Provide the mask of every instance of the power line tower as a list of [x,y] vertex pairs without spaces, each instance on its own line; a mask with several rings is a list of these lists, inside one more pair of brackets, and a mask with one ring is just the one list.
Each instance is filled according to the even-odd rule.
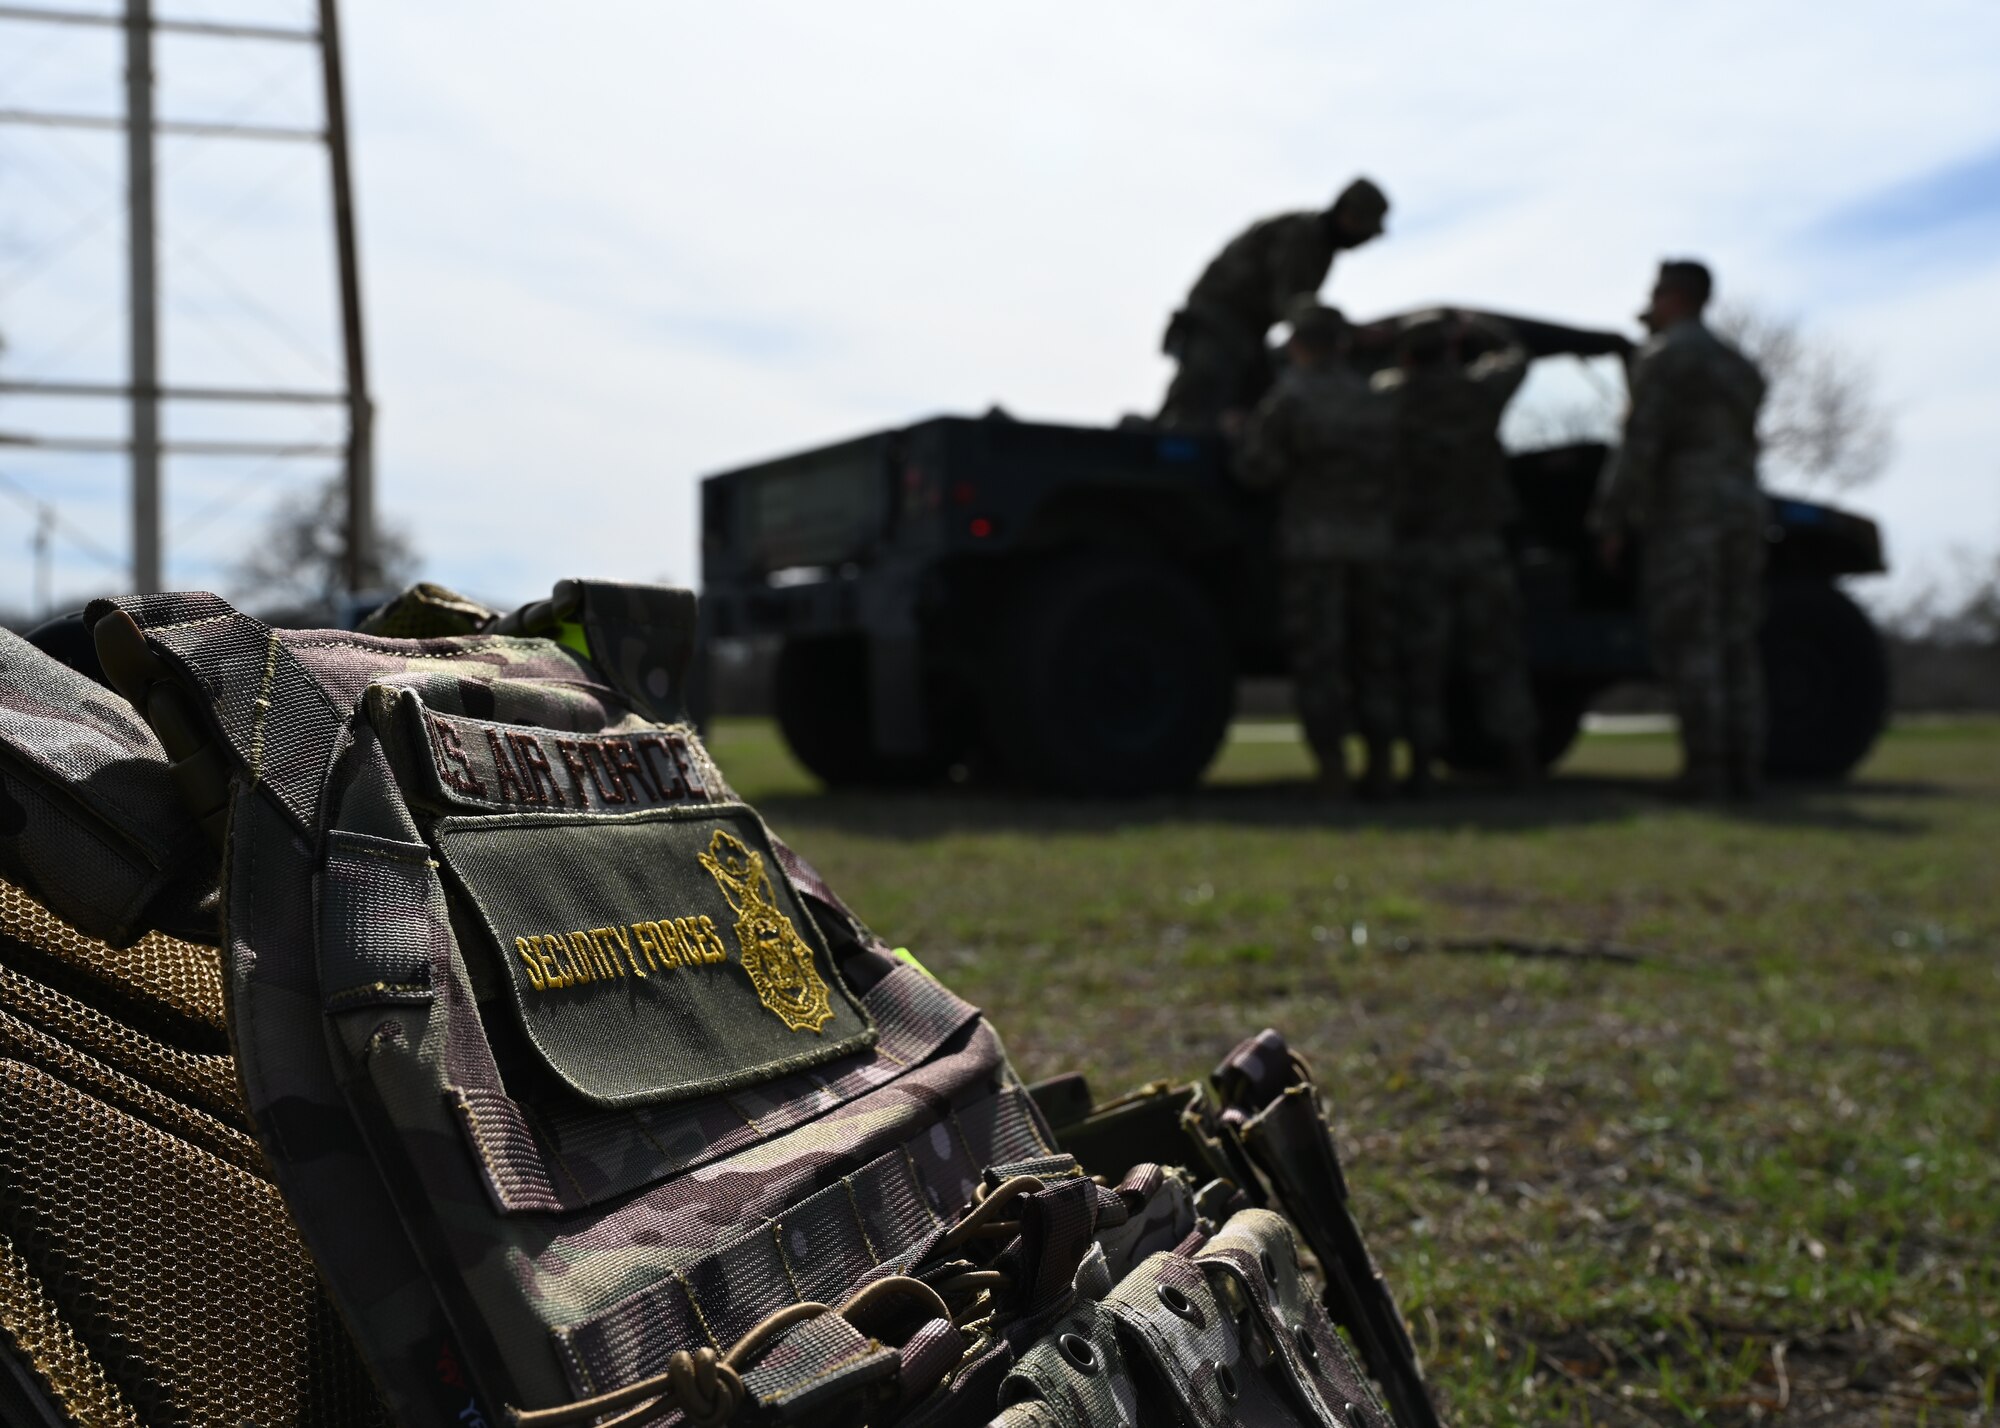
[[[129,362],[125,381],[0,380],[0,393],[37,397],[126,398],[130,411],[127,440],[10,434],[0,440],[50,451],[128,451],[131,465],[131,584],[142,594],[160,590],[163,578],[161,457],[173,453],[283,457],[328,455],[323,446],[263,441],[164,442],[159,428],[162,403],[341,405],[347,413],[347,435],[340,447],[346,496],[345,577],[351,592],[368,588],[375,576],[372,414],[366,371],[343,76],[335,0],[317,0],[317,26],[305,28],[156,17],[152,0],[126,0],[122,14],[0,3],[0,22],[120,28],[124,32],[125,112],[122,116],[0,108],[0,124],[125,132],[128,236]],[[158,245],[156,227],[155,140],[160,135],[324,144],[329,158],[344,378],[341,391],[323,392],[271,388],[161,385],[159,369]],[[313,128],[160,119],[154,112],[153,38],[162,32],[231,43],[302,44],[318,47],[323,85],[324,126]]]

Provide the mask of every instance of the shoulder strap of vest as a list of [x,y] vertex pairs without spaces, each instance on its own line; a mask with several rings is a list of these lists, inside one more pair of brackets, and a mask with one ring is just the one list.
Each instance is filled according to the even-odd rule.
[[321,785],[345,720],[326,691],[286,648],[277,631],[208,593],[184,593],[97,600],[86,611],[107,676],[146,718],[162,741],[189,806],[219,840],[232,761],[246,771],[251,785],[262,787],[302,832],[313,828]]

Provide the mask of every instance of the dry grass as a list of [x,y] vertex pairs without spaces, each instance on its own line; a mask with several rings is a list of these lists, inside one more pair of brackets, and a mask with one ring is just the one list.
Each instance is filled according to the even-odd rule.
[[[1404,1304],[1451,1422],[1990,1422],[2000,1362],[2000,722],[1915,727],[1890,736],[1854,784],[1781,794],[1751,812],[1681,810],[1651,792],[1673,757],[1663,738],[1586,738],[1551,789],[1523,801],[1472,788],[1425,807],[1328,811],[1302,796],[1303,753],[1294,742],[1236,742],[1199,794],[1131,805],[1051,803],[953,789],[927,795],[831,796],[816,793],[761,723],[725,724],[713,743],[730,776],[873,924],[991,1012],[1025,1076],[1083,1068],[1102,1093],[1155,1077],[1196,1077],[1245,1032],[1276,1024],[1314,1058],[1334,1106],[1364,1224]],[[1643,947],[1638,963],[1412,949],[1490,937]]]

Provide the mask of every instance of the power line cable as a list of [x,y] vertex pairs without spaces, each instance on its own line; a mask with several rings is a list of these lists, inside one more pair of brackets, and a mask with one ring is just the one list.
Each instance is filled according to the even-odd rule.
[[[213,138],[244,121],[280,93],[292,87],[298,77],[295,63],[289,71],[282,64],[267,75],[267,82],[239,104],[223,112],[215,122],[218,132],[200,136],[161,136],[162,142],[172,139],[184,142],[176,152],[180,162],[173,165],[163,152],[155,163],[156,183],[170,174],[183,178],[199,155],[214,151],[213,146],[206,148],[185,142],[191,138]],[[12,296],[46,270],[51,261],[91,230],[124,211],[125,197],[122,180],[113,180],[113,195],[80,223],[40,249],[0,286],[0,301]],[[74,155],[81,153],[61,130],[49,130],[50,135]],[[97,169],[93,161],[85,166]]]
[[[129,568],[129,560],[109,551],[57,513],[53,516],[52,525],[81,553],[107,566],[123,571]],[[0,472],[0,489],[41,518],[45,513],[58,512],[57,503],[39,496],[9,473]]]
[[36,249],[18,263],[13,273],[0,283],[0,301],[12,299],[44,273],[56,258],[73,251],[82,241],[105,223],[109,217],[124,210],[124,196],[122,192],[88,212],[67,229]]
[[23,72],[36,73],[44,69],[48,60],[60,49],[72,44],[79,38],[79,32],[74,28],[62,25],[39,26],[42,39],[40,46],[24,56],[17,51],[10,56],[10,65]]
[[[205,529],[226,510],[235,505],[245,492],[276,474],[292,457],[274,456],[227,485],[221,494],[206,501],[176,522],[170,533],[177,542],[186,540]],[[322,424],[321,429],[312,434],[312,440],[330,442],[338,439],[341,434],[338,430]]]
[[93,183],[92,194],[80,200],[73,188],[65,186],[50,176],[50,168],[24,156],[24,151],[32,154],[32,146],[10,145],[8,172],[15,176],[31,179],[46,194],[70,211],[66,214],[58,214],[58,218],[74,219],[93,210],[97,203],[99,185]]
[[54,378],[61,363],[85,345],[85,340],[92,337],[112,318],[124,314],[123,298],[109,300],[90,312],[88,318],[72,327],[54,347],[53,355],[44,355],[34,369],[24,374],[24,380],[42,380]]
[[[339,380],[343,374],[315,344],[292,329],[286,319],[244,291],[220,265],[169,228],[160,233],[175,252],[188,258],[212,276],[230,298],[261,321],[320,373]],[[82,347],[87,339],[124,312],[123,299],[110,299],[59,340],[52,355],[43,356],[24,377],[29,380],[53,378],[60,363]],[[256,370],[268,374],[273,370],[269,360],[239,345],[237,339],[225,337],[224,341]],[[277,182],[295,169],[274,170],[261,184],[265,192],[275,187]],[[175,301],[175,309],[208,327],[207,318]],[[252,194],[251,203],[262,199],[265,193]],[[0,289],[0,299],[10,295],[12,290]],[[209,236],[213,226],[201,236]]]
[[295,331],[287,319],[240,287],[234,278],[198,248],[169,233],[167,237],[175,252],[193,260],[215,278],[226,296],[230,296],[245,310],[262,321],[268,329],[323,373],[338,379],[344,375],[312,342]]

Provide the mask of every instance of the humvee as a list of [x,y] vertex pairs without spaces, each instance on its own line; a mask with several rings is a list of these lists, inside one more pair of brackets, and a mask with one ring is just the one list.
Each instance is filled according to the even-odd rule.
[[[1284,675],[1273,536],[1275,503],[1234,483],[1222,435],[1125,426],[1104,429],[1014,420],[996,412],[982,418],[942,416],[711,475],[701,485],[703,620],[708,640],[776,639],[776,720],[799,762],[829,786],[907,784],[940,778],[955,767],[991,770],[1027,787],[1072,794],[1136,795],[1185,787],[1201,774],[1225,737],[1241,679]],[[1769,496],[1768,616],[1761,636],[1769,701],[1768,772],[1777,777],[1838,779],[1867,754],[1888,716],[1888,665],[1877,629],[1838,581],[1886,568],[1875,522],[1816,501]],[[1570,747],[1593,700],[1613,686],[1652,677],[1631,557],[1612,570],[1597,561],[1584,522],[1606,448],[1580,443],[1510,455],[1520,514],[1508,537],[1521,579],[1542,760],[1552,764]],[[1616,335],[1505,316],[1535,358],[1612,353],[1624,344]],[[1446,761],[1464,771],[1492,765],[1468,698],[1454,698]],[[1391,360],[1380,340],[1357,347],[1364,367]]]

